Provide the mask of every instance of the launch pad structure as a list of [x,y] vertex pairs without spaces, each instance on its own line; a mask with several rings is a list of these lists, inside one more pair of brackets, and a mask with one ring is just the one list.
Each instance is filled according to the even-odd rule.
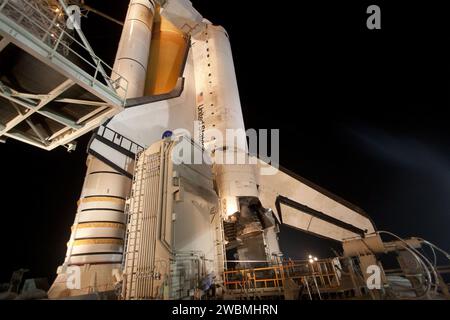
[[[47,293],[48,299],[112,299],[135,300],[158,299],[287,299],[291,300],[338,299],[450,299],[448,285],[444,279],[449,267],[440,267],[424,255],[420,248],[428,247],[450,259],[448,254],[425,240],[417,238],[402,239],[392,233],[377,230],[374,223],[363,210],[264,159],[249,153],[229,37],[225,29],[204,19],[188,0],[131,0],[123,23],[89,7],[83,7],[123,26],[114,66],[110,67],[95,55],[81,29],[67,29],[67,18],[73,23],[85,1],[43,0],[0,0],[0,139],[14,139],[49,151],[62,146],[72,151],[79,136],[93,132],[88,148],[87,169],[64,260],[58,268],[56,279]],[[294,261],[283,255],[277,243],[281,224],[318,236],[337,241],[342,245],[343,255],[322,259],[310,256],[303,261]],[[395,256],[397,268],[387,269],[382,262],[387,254]],[[223,162],[225,158],[244,162]],[[227,134],[230,130],[235,133],[231,140]]]

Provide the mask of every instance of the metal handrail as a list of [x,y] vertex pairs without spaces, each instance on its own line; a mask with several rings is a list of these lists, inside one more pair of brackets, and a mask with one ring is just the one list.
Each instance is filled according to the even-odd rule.
[[[17,6],[10,0],[0,0],[0,13],[9,18],[16,18],[11,16],[11,12],[17,14],[21,17],[21,22],[13,21],[28,30],[32,36],[37,37],[24,22],[25,21],[37,28],[45,35],[39,40],[52,50],[50,57],[61,50],[66,50],[74,55],[88,66],[94,69],[93,76],[89,71],[88,74],[93,78],[92,85],[97,82],[102,85],[106,85],[117,93],[119,89],[123,90],[122,97],[125,97],[128,89],[128,81],[116,72],[107,64],[101,59],[88,50],[85,46],[62,28],[56,19],[52,20],[34,6],[28,0],[20,0],[21,3],[26,5],[33,13],[38,15],[43,20],[41,21],[33,19],[33,15],[25,12],[21,8]],[[74,44],[78,46],[94,60],[94,64],[79,53],[72,48]],[[105,68],[112,73],[109,77],[101,71]],[[48,28],[44,28],[41,23],[43,21],[48,22]],[[104,82],[98,78],[99,72],[102,77]],[[45,39],[53,40],[51,45]],[[68,40],[71,44],[70,46],[63,40]]]
[[[229,270],[224,272],[224,283],[225,287],[233,287],[236,289],[240,286],[244,285],[248,282],[247,275],[251,274],[251,281],[253,281],[256,289],[258,284],[262,282],[263,288],[277,288],[282,287],[286,278],[302,280],[314,277],[315,278],[328,277],[329,279],[328,283],[322,283],[323,286],[328,287],[339,287],[339,281],[333,284],[331,278],[338,280],[338,276],[334,269],[325,271],[321,269],[318,271],[309,269],[310,263],[307,261],[296,262],[292,261],[285,264],[267,267],[264,267],[249,269]],[[297,267],[308,267],[308,272],[306,273],[288,275],[282,271],[286,271],[292,270]],[[267,272],[273,272],[273,276],[267,277],[258,277],[258,273]],[[323,264],[330,264],[331,260],[320,260],[314,263],[318,265]],[[229,279],[234,276],[241,276],[243,279]]]
[[[137,143],[117,132],[108,127],[103,125],[99,129],[97,133],[97,135],[113,142],[124,149],[133,153],[137,155],[138,154],[144,150],[145,148]],[[113,134],[113,138],[111,139],[105,136],[106,132],[109,132]],[[129,142],[130,146],[126,149],[123,145],[124,140],[128,142]],[[116,139],[119,137],[120,139],[120,143],[117,143]],[[136,149],[136,152],[132,151]]]

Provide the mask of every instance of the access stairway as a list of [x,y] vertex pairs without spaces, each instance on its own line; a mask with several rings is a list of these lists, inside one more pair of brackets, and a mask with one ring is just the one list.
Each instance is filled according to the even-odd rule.
[[88,153],[107,164],[119,172],[131,179],[133,176],[135,159],[138,154],[144,150],[144,147],[134,142],[104,125],[102,125],[92,137],[88,149]]

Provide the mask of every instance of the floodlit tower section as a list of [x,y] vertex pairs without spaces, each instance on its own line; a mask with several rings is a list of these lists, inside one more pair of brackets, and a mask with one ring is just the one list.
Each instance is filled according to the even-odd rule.
[[263,228],[256,209],[259,203],[258,198],[258,191],[255,176],[255,166],[249,163],[246,135],[229,37],[226,31],[221,27],[207,23],[204,31],[195,36],[192,42],[192,49],[194,53],[197,100],[197,112],[200,123],[199,139],[214,161],[213,171],[218,193],[220,200],[220,212],[224,220],[231,223],[227,228],[230,240],[229,248],[235,250],[240,260],[267,260],[264,243]]
[[[124,242],[125,218],[125,200],[129,194],[131,186],[131,182],[129,178],[123,175],[91,154],[88,158],[88,169],[78,206],[78,210],[73,227],[64,264],[58,270],[58,276],[49,292],[49,297],[54,298],[83,295],[93,292],[103,292],[113,290],[121,266]],[[155,5],[152,0],[132,0],[129,6],[121,37],[114,67],[115,71],[125,77],[129,82],[126,98],[141,97],[144,93],[145,81],[147,74],[147,66],[149,57],[152,28]],[[128,166],[134,166],[131,161]],[[71,278],[76,275],[79,279]]]

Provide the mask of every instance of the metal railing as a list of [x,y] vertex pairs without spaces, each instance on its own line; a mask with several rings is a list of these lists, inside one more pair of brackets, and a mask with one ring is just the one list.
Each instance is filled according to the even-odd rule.
[[[65,23],[62,23],[60,18],[63,13],[61,9],[54,13],[53,19],[50,18],[48,10],[45,14],[42,9],[36,3],[25,0],[0,0],[0,14],[8,18],[13,22],[26,30],[37,40],[50,48],[49,58],[56,54],[61,54],[91,77],[91,86],[98,85],[102,85],[108,87],[120,97],[125,97],[128,89],[128,81],[117,73],[108,65],[102,60],[91,52],[87,47],[64,29]],[[103,70],[110,72],[111,76],[106,75]],[[122,99],[124,105],[126,99]]]
[[319,290],[324,290],[336,288],[340,287],[340,278],[336,269],[331,259],[324,259],[311,263],[308,261],[287,261],[275,266],[247,269],[230,270],[224,272],[224,284],[227,289],[234,290],[238,290],[244,288],[255,290],[260,289],[273,289],[282,288],[286,279],[291,279],[300,285],[312,281]]
[[96,135],[112,142],[123,149],[132,153],[136,155],[141,152],[144,151],[144,147],[140,145],[125,137],[119,133],[109,128],[104,126],[100,126],[97,132]]

